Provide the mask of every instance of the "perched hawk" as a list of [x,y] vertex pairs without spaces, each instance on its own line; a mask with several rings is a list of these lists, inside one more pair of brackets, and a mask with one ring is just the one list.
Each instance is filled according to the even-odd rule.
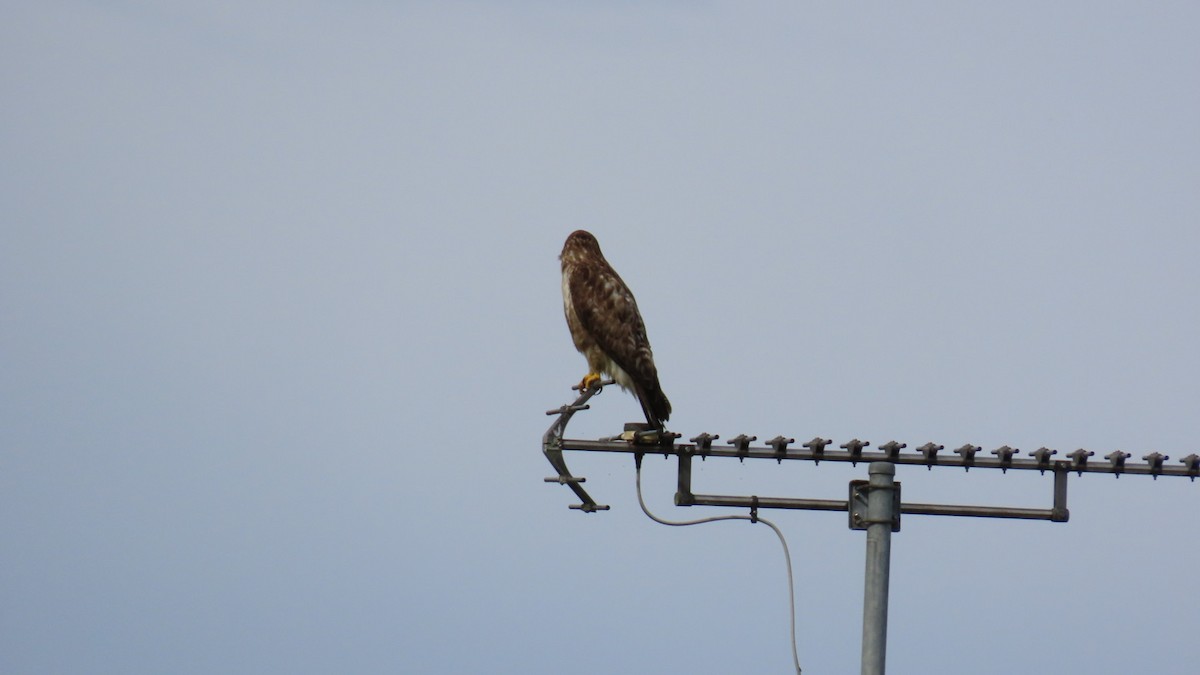
[[642,407],[648,422],[657,429],[662,429],[671,412],[671,406],[661,388],[644,324],[633,294],[603,256],[596,238],[589,231],[577,230],[568,237],[560,256],[562,271],[562,286],[565,316],[575,346],[587,359],[589,371],[580,384],[581,389],[591,387],[600,380],[602,374],[608,375],[625,390],[632,389]]

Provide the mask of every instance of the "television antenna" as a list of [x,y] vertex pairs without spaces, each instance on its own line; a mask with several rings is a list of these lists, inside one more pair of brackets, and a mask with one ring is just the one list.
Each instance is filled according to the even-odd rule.
[[[610,509],[594,500],[582,485],[587,479],[570,474],[563,455],[568,451],[634,454],[638,462],[640,494],[640,459],[649,452],[677,457],[677,489],[674,500],[677,506],[712,506],[749,508],[751,522],[757,521],[759,509],[784,509],[847,512],[850,529],[866,531],[861,675],[885,675],[891,534],[899,531],[903,514],[1017,519],[1068,522],[1067,491],[1069,474],[1098,473],[1121,475],[1187,477],[1193,481],[1200,475],[1200,455],[1192,453],[1171,464],[1167,455],[1154,451],[1141,457],[1142,462],[1129,463],[1132,454],[1117,449],[1096,459],[1096,452],[1081,448],[1059,455],[1057,450],[1043,447],[1024,453],[1007,445],[986,451],[970,443],[946,452],[944,445],[928,442],[903,453],[909,445],[892,440],[877,446],[857,438],[840,443],[818,437],[795,446],[795,439],[778,436],[766,441],[764,446],[751,445],[758,437],[741,434],[720,445],[719,436],[703,432],[683,443],[676,442],[682,435],[651,428],[649,424],[629,423],[621,435],[595,440],[565,439],[566,426],[576,413],[589,409],[588,400],[612,383],[611,379],[579,393],[573,402],[545,412],[556,418],[543,437],[543,452],[558,474],[544,480],[569,487],[581,501],[569,507],[589,514]],[[692,467],[695,457],[721,459],[829,462],[867,463],[868,480],[851,480],[847,500],[696,494],[692,488]],[[1049,508],[1022,508],[955,504],[906,503],[901,499],[901,483],[894,479],[896,465],[989,470],[1037,471],[1052,478],[1051,502]]]

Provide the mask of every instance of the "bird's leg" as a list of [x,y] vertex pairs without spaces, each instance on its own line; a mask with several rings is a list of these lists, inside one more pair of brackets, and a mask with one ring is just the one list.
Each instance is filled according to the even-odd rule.
[[600,374],[593,372],[589,372],[581,381],[579,384],[579,391],[583,392],[591,390],[594,387],[598,385],[602,378]]

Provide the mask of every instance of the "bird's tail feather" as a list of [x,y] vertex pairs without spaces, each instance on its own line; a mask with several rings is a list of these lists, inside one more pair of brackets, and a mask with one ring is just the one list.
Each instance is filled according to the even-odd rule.
[[668,419],[672,410],[670,402],[660,388],[656,388],[651,392],[638,392],[638,398],[648,423],[658,429],[665,429],[664,424]]

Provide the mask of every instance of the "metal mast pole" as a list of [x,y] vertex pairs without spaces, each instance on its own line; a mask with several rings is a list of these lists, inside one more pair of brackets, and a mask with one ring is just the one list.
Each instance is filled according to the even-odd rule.
[[885,675],[887,621],[891,539],[894,517],[894,464],[887,462],[872,462],[869,466],[869,490],[867,496],[867,524],[861,675]]

